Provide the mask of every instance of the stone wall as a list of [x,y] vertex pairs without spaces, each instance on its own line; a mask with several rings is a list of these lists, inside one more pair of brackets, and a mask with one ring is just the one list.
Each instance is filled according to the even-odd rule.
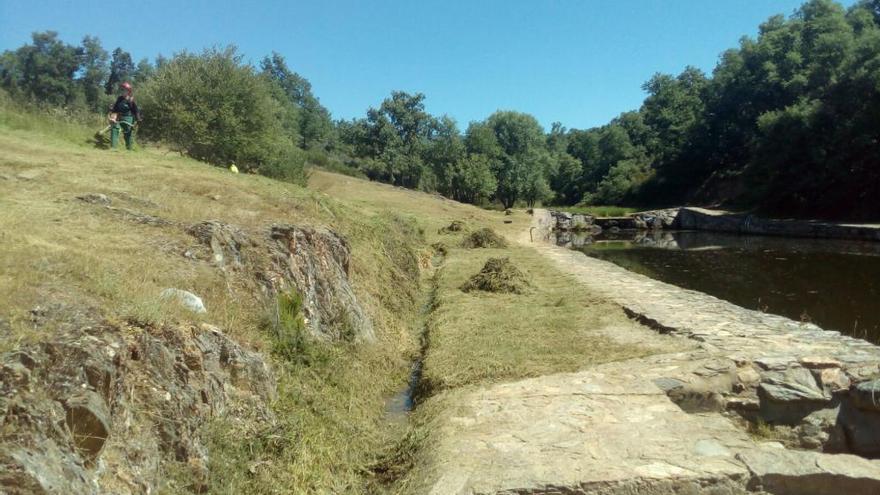
[[701,230],[777,236],[848,239],[880,241],[880,226],[874,225],[851,224],[801,220],[779,219],[765,219],[746,214],[736,214],[720,211],[689,207],[680,209],[677,220],[679,228],[690,230]]

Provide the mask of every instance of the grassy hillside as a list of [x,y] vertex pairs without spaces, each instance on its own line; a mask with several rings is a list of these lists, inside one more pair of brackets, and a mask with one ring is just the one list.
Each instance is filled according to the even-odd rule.
[[[307,189],[247,174],[236,175],[153,147],[130,153],[96,149],[90,141],[91,129],[63,121],[56,130],[47,118],[5,112],[0,119],[0,294],[2,351],[52,338],[57,333],[102,320],[147,322],[205,321],[216,325],[241,342],[268,355],[279,378],[279,398],[273,406],[277,419],[275,424],[256,424],[229,418],[217,421],[204,431],[211,454],[212,493],[357,493],[405,490],[412,481],[405,472],[419,455],[430,450],[421,427],[459,388],[574,369],[643,352],[612,343],[598,331],[628,322],[619,310],[583,291],[529,248],[513,241],[529,229],[530,217],[521,210],[509,216],[427,194],[315,170]],[[369,344],[311,342],[309,351],[321,359],[289,362],[271,354],[272,338],[266,326],[275,301],[254,291],[250,273],[226,272],[187,255],[194,243],[185,227],[208,219],[228,223],[248,232],[263,232],[273,223],[325,226],[336,230],[352,244],[351,275],[355,290],[374,323],[378,342]],[[528,276],[529,288],[524,294],[463,293],[458,287],[491,257],[506,256]],[[430,406],[418,410],[410,429],[385,417],[386,400],[405,386],[412,361],[418,356],[422,329],[427,329],[424,374],[420,399]],[[168,286],[191,291],[202,297],[209,313],[198,316],[162,302],[158,294]],[[498,249],[466,249],[459,246],[467,231],[489,226],[508,238],[510,247]],[[183,492],[186,481],[169,472],[166,493]],[[440,233],[453,219],[465,223],[465,232]]]
[[[102,320],[133,320],[149,323],[182,320],[208,321],[248,345],[269,355],[272,342],[265,328],[272,301],[251,290],[245,273],[228,275],[209,264],[189,258],[186,253],[195,243],[185,226],[207,220],[218,220],[251,232],[263,231],[273,223],[327,226],[340,232],[352,245],[351,271],[354,287],[375,324],[378,340],[374,345],[341,344],[333,347],[315,342],[326,359],[319,365],[306,367],[275,361],[280,397],[275,407],[280,422],[276,425],[216,425],[213,432],[215,486],[217,492],[240,493],[245,484],[258,492],[303,491],[360,492],[364,469],[385,439],[381,418],[385,399],[403,386],[417,343],[412,325],[419,297],[418,258],[422,238],[411,218],[384,210],[366,212],[309,190],[257,176],[235,174],[153,148],[132,153],[97,150],[88,141],[95,130],[61,122],[61,132],[52,132],[52,122],[26,115],[5,114],[0,122],[0,289],[0,327],[3,331],[2,350],[9,350]],[[202,297],[209,312],[205,315],[192,314],[162,302],[157,295],[168,286],[191,291]],[[112,209],[77,198],[102,194],[111,202]],[[270,457],[274,461],[253,475],[247,468]],[[181,486],[170,483],[168,493],[176,493]]]

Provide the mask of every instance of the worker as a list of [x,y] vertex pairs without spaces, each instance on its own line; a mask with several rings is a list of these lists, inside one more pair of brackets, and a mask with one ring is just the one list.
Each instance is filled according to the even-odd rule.
[[124,82],[120,85],[121,93],[115,102],[110,108],[111,134],[111,148],[116,148],[118,143],[120,128],[121,127],[124,137],[127,149],[131,150],[133,146],[133,140],[132,131],[136,121],[140,122],[142,117],[132,94],[132,85],[128,82]]

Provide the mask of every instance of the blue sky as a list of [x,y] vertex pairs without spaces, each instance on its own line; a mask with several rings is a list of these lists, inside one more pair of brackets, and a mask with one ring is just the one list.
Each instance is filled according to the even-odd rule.
[[352,0],[235,2],[226,0],[128,0],[120,3],[66,0],[0,0],[0,50],[14,49],[29,41],[32,31],[56,30],[67,43],[78,43],[86,33],[98,36],[108,51],[120,45],[138,59],[185,50],[198,51],[208,46],[234,44],[254,63],[273,50],[285,56],[290,66],[311,81],[315,93],[336,118],[362,117],[369,106],[377,106],[393,89],[426,93],[426,108],[433,114],[449,114],[464,128],[470,120],[481,120],[497,109],[524,111],[535,115],[546,128],[555,120],[570,128],[586,128],[603,124],[621,112],[637,108],[644,98],[640,85],[656,72],[678,73],[688,64],[710,72],[722,50],[736,46],[741,35],[755,36],[759,24],[775,13],[791,14],[803,1],[799,0],[581,0],[360,1]]

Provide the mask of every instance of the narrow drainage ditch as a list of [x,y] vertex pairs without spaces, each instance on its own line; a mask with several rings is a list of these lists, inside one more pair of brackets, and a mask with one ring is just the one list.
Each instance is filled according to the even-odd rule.
[[409,413],[415,408],[420,392],[419,388],[423,369],[423,364],[429,345],[429,327],[428,323],[430,315],[436,307],[439,279],[444,255],[438,252],[434,254],[431,263],[435,271],[429,280],[430,287],[420,312],[419,345],[419,352],[412,363],[406,387],[390,398],[386,403],[386,419],[390,422],[405,422],[408,418]]

